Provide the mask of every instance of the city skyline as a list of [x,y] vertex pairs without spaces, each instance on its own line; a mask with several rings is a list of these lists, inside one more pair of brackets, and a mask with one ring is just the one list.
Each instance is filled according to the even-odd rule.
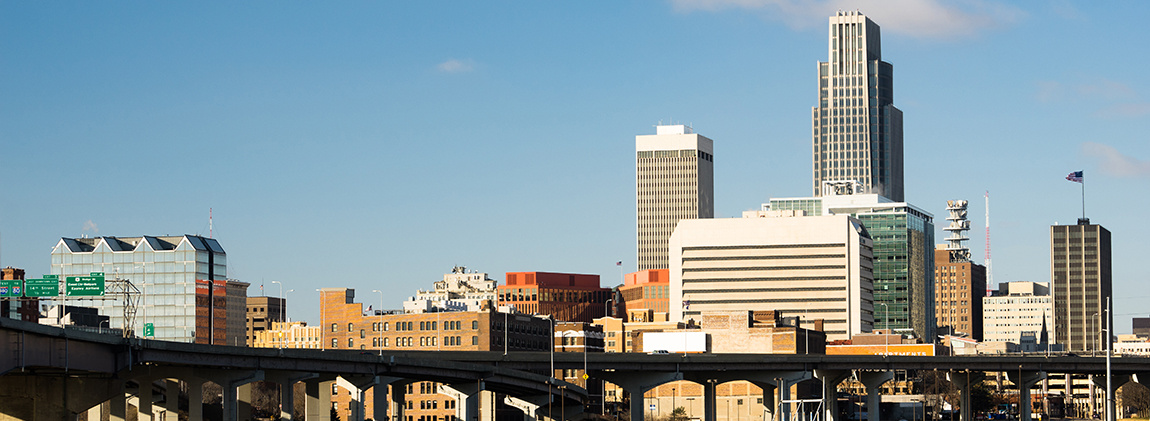
[[[458,264],[493,274],[502,285],[505,272],[540,271],[600,274],[606,287],[622,284],[615,261],[634,272],[634,136],[651,133],[657,124],[688,124],[720,143],[715,170],[715,217],[734,217],[773,197],[800,197],[810,194],[810,105],[817,100],[812,73],[827,55],[825,24],[839,4],[680,1],[566,9],[559,5],[349,5],[342,9],[311,6],[3,3],[0,7],[0,72],[0,136],[8,162],[1,179],[10,202],[0,210],[0,265],[24,268],[30,277],[49,273],[50,249],[64,236],[212,235],[229,252],[228,276],[252,284],[248,294],[277,296],[281,280],[292,320],[318,321],[318,287],[387,291],[393,308]],[[1068,172],[1085,170],[1086,216],[1113,232],[1116,333],[1130,332],[1130,317],[1147,315],[1137,240],[1150,233],[1139,212],[1150,200],[1137,193],[1150,177],[1150,144],[1143,129],[1150,112],[1150,84],[1136,72],[1149,59],[1124,53],[1113,40],[1136,39],[1136,19],[1150,5],[957,5],[914,1],[858,3],[857,8],[883,28],[883,59],[896,65],[896,102],[905,114],[905,199],[941,218],[947,199],[969,199],[973,216],[982,212],[979,195],[991,191],[995,281],[1050,282],[1047,226],[1072,223],[1081,215],[1080,186],[1063,180]],[[983,220],[973,217],[971,253],[981,264]]]

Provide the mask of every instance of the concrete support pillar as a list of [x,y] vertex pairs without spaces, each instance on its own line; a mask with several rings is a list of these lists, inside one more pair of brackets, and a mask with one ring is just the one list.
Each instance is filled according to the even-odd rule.
[[[246,417],[250,419],[250,383],[254,381],[263,381],[264,373],[261,369],[252,371],[239,371],[230,373],[218,372],[210,378],[221,387],[223,395],[222,405],[223,421],[235,421],[247,418],[240,418],[242,409]],[[244,392],[241,399],[240,388]]]
[[127,415],[127,397],[124,383],[119,383],[113,388],[115,389],[109,402],[110,421],[125,421],[127,418],[126,413]]
[[1105,396],[1103,396],[1103,415],[1107,409],[1114,415],[1112,419],[1120,419],[1116,411],[1116,399],[1114,398],[1118,389],[1126,383],[1132,380],[1132,375],[1115,375],[1110,383],[1111,383],[1112,390],[1107,390],[1106,385],[1106,379],[1105,375],[1094,377],[1094,381],[1098,382],[1097,386],[1103,390],[1107,391]]
[[1019,372],[1007,372],[1008,377],[1019,389],[1019,421],[1031,421],[1032,410],[1031,405],[1030,390],[1040,381],[1046,378],[1046,372],[1024,371]]
[[380,380],[378,376],[339,376],[336,381],[339,386],[352,392],[353,398],[350,403],[352,415],[349,421],[364,421],[366,417],[365,412],[365,400],[366,390],[379,384]]
[[973,417],[970,392],[970,386],[982,381],[982,373],[977,372],[973,373],[968,370],[961,372],[954,372],[948,371],[946,374],[947,379],[959,389],[960,397],[960,421],[973,421]]
[[385,376],[376,376],[376,382],[372,388],[372,412],[371,417],[373,420],[380,421],[387,419],[389,403],[389,386],[403,380],[402,378]]
[[164,421],[178,421],[179,405],[179,391],[180,393],[179,381],[174,379],[167,379],[165,382],[165,411]]
[[797,383],[812,378],[812,373],[807,371],[757,371],[743,374],[740,379],[747,380],[763,390],[764,406],[768,412],[771,419],[781,421],[789,421],[791,417],[790,404],[784,401],[790,400],[790,388]]
[[516,397],[508,395],[504,397],[504,403],[523,412],[523,421],[539,421],[539,408],[551,401],[552,395],[537,395],[526,397]]
[[630,396],[630,420],[644,420],[645,392],[664,383],[683,379],[683,374],[679,372],[667,372],[663,373],[620,371],[601,372],[600,377],[623,388]]
[[482,380],[473,382],[458,383],[447,385],[440,385],[437,392],[449,396],[456,400],[457,404],[456,409],[456,416],[463,421],[485,421],[480,416],[480,393],[484,387]]
[[872,372],[874,371],[857,371],[856,376],[866,389],[867,393],[867,399],[868,421],[878,421],[880,418],[881,392],[880,387],[886,382],[893,379],[894,375],[893,371]]
[[203,387],[206,381],[199,378],[185,378],[184,380],[188,385],[188,403],[189,401],[188,418],[189,421],[202,421],[203,417]]
[[137,421],[153,421],[153,386],[154,378],[149,377],[137,378],[138,385],[137,394]]
[[90,421],[100,421],[102,416],[102,408],[104,404],[102,403],[89,408],[86,412],[87,420]]
[[850,370],[814,370],[814,376],[820,380],[822,385],[822,405],[824,409],[822,417],[823,421],[832,421],[836,419],[838,415],[837,400],[837,388],[839,384],[852,374]]
[[404,414],[406,407],[406,388],[410,381],[398,381],[390,384],[390,393],[388,397],[391,410],[390,421],[406,421]]
[[[235,387],[235,406],[236,420],[247,420],[251,418],[252,407],[251,407],[252,383],[245,383]],[[229,393],[229,391],[225,390],[225,394]],[[225,408],[225,413],[229,412]]]
[[305,419],[309,421],[330,421],[331,395],[331,387],[334,382],[334,380],[315,378],[305,381],[306,388]]

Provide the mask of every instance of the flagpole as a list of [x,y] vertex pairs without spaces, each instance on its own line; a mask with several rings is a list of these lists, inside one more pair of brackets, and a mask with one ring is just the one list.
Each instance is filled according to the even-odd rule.
[[1080,181],[1081,186],[1082,208],[1082,216],[1083,220],[1087,219],[1086,218],[1085,213],[1085,208],[1084,187],[1084,177],[1083,175],[1081,183]]

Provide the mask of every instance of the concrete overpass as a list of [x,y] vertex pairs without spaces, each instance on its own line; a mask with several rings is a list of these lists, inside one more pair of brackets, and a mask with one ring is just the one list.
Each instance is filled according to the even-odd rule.
[[[116,338],[0,318],[0,390],[18,390],[33,405],[34,419],[61,419],[124,393],[127,383],[151,384],[151,380],[176,378],[195,386],[211,381],[225,387],[225,419],[241,419],[243,407],[236,389],[257,379],[289,385],[301,380],[308,384],[308,420],[326,419],[330,381],[361,392],[373,386],[425,380],[448,384],[460,399],[459,419],[469,421],[481,419],[479,398],[486,392],[506,393],[530,418],[539,416],[536,410],[556,397],[574,402],[587,398],[584,390],[539,374],[552,369],[587,369],[591,376],[615,383],[636,397],[663,383],[682,379],[704,386],[705,421],[716,421],[715,386],[742,379],[763,389],[764,405],[773,409],[776,395],[781,403],[789,398],[790,385],[814,378],[822,383],[824,419],[834,419],[837,385],[853,374],[867,387],[871,420],[878,420],[879,386],[892,378],[895,370],[942,370],[962,390],[963,421],[970,421],[967,373],[1001,372],[1021,387],[1021,401],[1028,401],[1030,388],[1049,374],[1062,373],[1103,375],[1106,371],[1106,358],[1057,355],[880,356],[728,354],[597,354],[529,352],[417,352],[274,349],[216,346]],[[1150,377],[1150,358],[1113,358],[1114,390],[1131,380],[1145,383]],[[391,417],[402,416],[403,396],[376,392],[375,418],[381,419],[392,401]],[[632,420],[643,419],[643,399],[631,399]],[[142,405],[150,405],[150,388],[141,387],[137,394]],[[0,397],[0,414],[5,414],[11,400]],[[783,403],[776,418],[785,421],[789,412]],[[1029,420],[1029,405],[1021,405],[1023,420]]]

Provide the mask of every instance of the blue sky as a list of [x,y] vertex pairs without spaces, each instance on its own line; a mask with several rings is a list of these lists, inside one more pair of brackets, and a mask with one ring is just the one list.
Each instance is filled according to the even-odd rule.
[[229,252],[229,276],[254,284],[249,295],[278,294],[277,279],[289,290],[290,317],[315,321],[319,287],[355,287],[358,301],[379,304],[373,289],[385,291],[384,306],[391,309],[459,264],[502,279],[507,271],[555,271],[602,274],[605,287],[621,283],[617,261],[634,270],[633,136],[652,133],[658,123],[686,123],[715,141],[716,215],[731,218],[773,197],[807,196],[810,190],[810,109],[816,98],[816,62],[827,59],[826,19],[838,9],[862,11],[882,27],[883,57],[895,66],[895,104],[904,111],[907,200],[933,213],[942,228],[947,198],[971,200],[973,256],[983,257],[983,193],[990,190],[995,281],[1049,281],[1048,225],[1073,222],[1081,215],[1080,185],[1063,180],[1070,171],[1085,170],[1087,216],[1114,232],[1115,330],[1129,333],[1131,316],[1150,316],[1148,274],[1135,263],[1146,255],[1150,134],[1150,58],[1139,44],[1150,3],[1131,1],[1100,4],[1085,2],[683,0],[666,2],[349,2],[317,4],[298,2],[0,2],[0,178],[5,204],[0,207],[0,264],[47,274],[50,249],[60,237],[209,234],[209,207],[215,216],[212,233]]

